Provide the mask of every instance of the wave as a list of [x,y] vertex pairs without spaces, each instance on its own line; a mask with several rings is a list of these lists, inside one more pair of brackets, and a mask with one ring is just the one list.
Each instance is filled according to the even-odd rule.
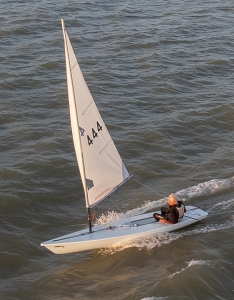
[[209,181],[203,183],[199,183],[198,185],[188,188],[182,190],[176,193],[176,194],[180,200],[186,201],[196,197],[208,195],[211,195],[231,188],[234,187],[234,176],[231,177],[226,179],[213,179]]
[[166,300],[169,298],[167,297],[148,297],[141,299],[142,300]]
[[107,248],[104,248],[99,250],[99,254],[113,254],[129,248],[135,247],[139,250],[145,249],[149,251],[155,248],[155,247],[159,247],[166,244],[169,244],[174,241],[180,238],[180,236],[179,235],[175,235],[171,233],[166,233],[162,234],[158,234],[157,236],[148,236],[141,238],[127,241],[116,244]]
[[190,260],[192,261],[188,262],[186,267],[181,269],[181,270],[174,273],[168,276],[168,278],[173,278],[174,276],[179,274],[192,266],[197,265],[211,265],[211,262],[210,261],[202,260]]
[[[234,227],[234,214],[226,215],[224,223],[220,223],[206,224],[202,227],[200,226],[193,229],[182,232],[163,233],[156,236],[149,236],[120,243],[107,248],[100,249],[99,254],[113,254],[132,247],[136,247],[139,251],[143,249],[150,251],[155,248],[163,246],[183,237],[192,235],[213,233],[212,232],[229,229]],[[176,193],[181,198],[185,201],[194,197],[216,193],[234,186],[233,177],[219,180],[214,179],[180,191]],[[167,197],[159,200],[146,203],[142,206],[132,210],[130,210],[125,213],[118,213],[114,211],[109,211],[105,214],[101,215],[96,222],[98,224],[107,224],[112,221],[130,217],[147,211],[159,204],[161,205],[167,201]],[[230,210],[234,204],[234,199],[230,199],[214,204],[209,210],[209,212],[213,211],[215,213],[217,209],[218,212],[229,209]]]
[[217,206],[219,208],[217,209],[226,210],[231,209],[232,206],[234,206],[234,199],[228,199],[230,200],[220,202],[214,205],[209,211],[213,211]]
[[184,232],[175,232],[159,234],[156,236],[148,236],[137,239],[132,240],[119,243],[114,245],[107,248],[103,248],[97,251],[100,254],[114,254],[123,250],[134,247],[138,249],[139,251],[143,249],[147,250],[149,252],[155,248],[159,248],[160,247],[171,243],[186,236],[190,236],[200,234],[207,234],[218,231],[223,230],[234,228],[234,216],[232,216],[231,220],[229,220],[224,224],[216,224],[210,225],[192,230],[188,230]]
[[[234,176],[226,179],[213,179],[209,181],[201,183],[195,186],[184,189],[175,193],[179,199],[183,201],[187,201],[193,198],[201,196],[210,195],[229,189],[234,186]],[[126,218],[141,214],[161,206],[167,203],[167,197],[157,200],[153,201],[149,201],[145,203],[141,206],[123,213],[123,212],[119,213],[114,211],[109,211],[102,215],[96,220],[95,224],[104,224],[124,218]],[[220,205],[224,207],[227,205],[232,205],[234,200],[229,200],[229,203],[225,202],[220,203],[215,205],[212,209]]]

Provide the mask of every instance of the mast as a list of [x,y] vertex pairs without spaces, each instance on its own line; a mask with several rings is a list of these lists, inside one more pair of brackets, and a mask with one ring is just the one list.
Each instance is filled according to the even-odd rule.
[[84,179],[83,182],[85,198],[87,213],[89,229],[89,232],[92,233],[92,229],[91,218],[90,209],[89,205],[87,188],[86,179],[85,169],[83,152],[82,148],[80,132],[79,126],[78,113],[77,115],[75,96],[73,80],[72,76],[71,67],[68,48],[67,43],[65,28],[63,19],[61,19],[61,23],[62,27],[64,42],[65,51],[66,67],[67,75],[68,93],[70,108],[71,111],[72,107],[76,108],[74,109],[76,120],[78,133],[79,147],[82,167],[80,169],[81,177],[85,178]]

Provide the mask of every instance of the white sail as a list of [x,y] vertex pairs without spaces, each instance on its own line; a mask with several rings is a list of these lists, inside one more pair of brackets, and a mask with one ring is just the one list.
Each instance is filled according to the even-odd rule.
[[90,92],[84,79],[73,50],[67,33],[63,26],[67,76],[68,94],[70,110],[71,125],[74,144],[78,163],[86,199],[86,207],[91,207],[104,199],[110,194],[130,176],[125,167],[108,131],[102,119]]

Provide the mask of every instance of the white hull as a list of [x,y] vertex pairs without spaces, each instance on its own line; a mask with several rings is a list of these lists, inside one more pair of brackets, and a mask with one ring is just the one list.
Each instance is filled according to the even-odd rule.
[[156,235],[161,233],[174,231],[206,218],[208,213],[198,208],[191,206],[186,206],[187,211],[181,221],[175,224],[157,223],[153,217],[153,213],[149,213],[136,216],[127,219],[123,219],[103,225],[93,226],[93,232],[90,234],[87,229],[82,230],[41,243],[41,246],[44,246],[54,253],[57,254],[63,254],[107,247],[129,240],[135,239],[151,235]]

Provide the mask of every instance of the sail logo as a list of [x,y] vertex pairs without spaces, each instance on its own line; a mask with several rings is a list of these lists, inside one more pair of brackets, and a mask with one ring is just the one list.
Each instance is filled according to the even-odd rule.
[[85,136],[84,135],[85,130],[83,128],[79,127],[80,132],[81,136]]
[[112,189],[113,188],[109,187],[107,188],[94,198],[96,199],[96,200],[101,198],[103,196],[107,195],[107,192],[111,191]]
[[89,146],[93,144],[93,140],[97,137],[98,137],[98,131],[99,133],[102,129],[102,126],[100,125],[98,121],[97,120],[96,127],[97,125],[96,132],[94,128],[92,128],[92,137],[91,139],[89,135],[87,135],[87,139],[88,143]]

